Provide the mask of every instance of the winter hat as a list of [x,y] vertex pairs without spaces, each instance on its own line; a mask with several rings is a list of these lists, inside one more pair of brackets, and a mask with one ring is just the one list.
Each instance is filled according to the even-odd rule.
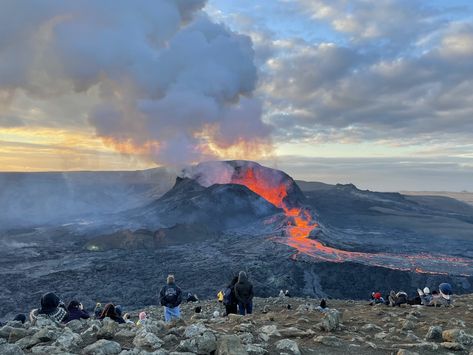
[[143,321],[143,320],[147,319],[147,316],[146,312],[140,312],[139,315],[139,320]]
[[55,294],[51,292],[43,295],[41,299],[41,308],[39,312],[41,314],[49,314],[54,313],[55,309],[56,310],[60,303],[60,298]]
[[452,288],[450,284],[448,283],[443,283],[439,285],[439,290],[442,297],[447,300],[451,300],[450,299],[452,292]]
[[427,287],[426,286],[423,290],[423,293],[426,294],[430,294],[430,289]]

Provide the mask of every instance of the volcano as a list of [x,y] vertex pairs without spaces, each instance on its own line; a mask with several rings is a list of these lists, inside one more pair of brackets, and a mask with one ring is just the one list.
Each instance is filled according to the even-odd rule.
[[[158,171],[136,172],[127,174],[93,173],[68,175],[68,184],[58,185],[61,174],[31,174],[25,177],[48,192],[43,198],[36,189],[24,189],[10,179],[9,186],[15,194],[0,194],[0,202],[6,206],[14,206],[17,200],[28,206],[27,212],[35,216],[34,224],[17,224],[10,216],[21,217],[20,210],[10,210],[6,224],[0,224],[0,273],[7,296],[0,299],[7,311],[18,312],[21,305],[35,305],[36,296],[49,287],[63,284],[63,297],[97,300],[115,300],[119,304],[138,306],[153,303],[156,290],[152,287],[144,289],[143,284],[154,285],[168,273],[178,274],[182,287],[203,297],[213,297],[216,289],[222,287],[240,270],[247,270],[260,296],[276,295],[281,288],[288,288],[296,295],[365,298],[373,288],[389,292],[390,288],[413,290],[420,286],[437,287],[439,282],[449,281],[457,292],[472,292],[473,286],[473,206],[445,197],[408,196],[397,193],[383,193],[361,190],[352,185],[335,185],[297,181],[282,171],[266,167],[254,162],[239,160],[201,163],[183,170],[178,176]],[[42,225],[39,221],[52,201],[60,201],[60,206],[95,206],[61,214],[47,214]],[[25,283],[35,292],[31,295],[24,292]],[[78,296],[75,292],[78,282],[82,289]],[[89,181],[94,181],[93,188],[88,189]],[[74,195],[74,205],[67,198]],[[101,201],[94,205],[94,196]]]
[[[446,275],[473,275],[473,261],[469,258],[425,251],[414,252],[407,247],[408,252],[384,249],[370,250],[358,241],[364,237],[352,228],[339,228],[320,220],[316,212],[319,206],[319,200],[310,201],[294,180],[284,172],[266,167],[254,162],[237,160],[206,162],[185,169],[176,179],[174,186],[161,197],[142,207],[127,211],[118,215],[117,224],[126,219],[128,225],[115,229],[115,238],[125,235],[128,241],[133,234],[133,229],[141,231],[136,234],[136,240],[141,240],[144,231],[144,235],[160,235],[159,231],[178,225],[194,225],[196,232],[184,237],[169,237],[181,242],[205,239],[208,233],[199,233],[198,230],[210,230],[214,232],[238,236],[247,235],[264,238],[289,246],[294,250],[293,260],[309,258],[312,262],[351,262],[374,266],[419,273]],[[378,193],[358,190],[354,185],[336,185],[348,204],[355,198],[374,203],[373,211],[382,211],[385,205],[413,214],[425,211],[425,207],[408,200],[400,194]],[[115,245],[109,233],[94,239],[93,243],[104,248]],[[165,240],[155,245],[174,244],[173,240]],[[381,237],[375,240],[379,247],[385,244]],[[405,240],[406,245],[414,245],[416,240]],[[358,233],[358,239],[353,244],[353,235]],[[354,207],[352,215],[356,215],[358,207]],[[126,228],[126,234],[119,232]],[[336,214],[335,209],[330,215]]]

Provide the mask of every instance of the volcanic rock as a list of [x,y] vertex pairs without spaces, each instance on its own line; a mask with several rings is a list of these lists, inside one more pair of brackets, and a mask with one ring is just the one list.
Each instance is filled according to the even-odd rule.
[[442,327],[438,326],[430,326],[427,333],[425,337],[426,340],[442,340]]
[[287,352],[290,354],[296,355],[300,355],[301,353],[299,349],[298,343],[292,340],[288,339],[282,339],[275,343],[277,349],[282,351]]
[[247,355],[248,353],[244,346],[241,344],[240,338],[234,335],[228,335],[222,336],[218,340],[217,344],[217,348],[216,355]]
[[325,310],[324,317],[322,320],[318,325],[320,329],[328,332],[336,330],[339,326],[341,317],[341,315],[339,311],[335,309],[330,309],[326,311]]
[[120,353],[121,352],[121,348],[120,344],[116,342],[103,339],[102,339],[84,348],[82,354],[85,355],[115,355]]

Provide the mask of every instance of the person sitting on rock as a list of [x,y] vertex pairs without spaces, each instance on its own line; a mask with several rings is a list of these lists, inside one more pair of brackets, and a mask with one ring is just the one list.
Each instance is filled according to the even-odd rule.
[[281,298],[284,298],[285,296],[284,290],[281,289],[278,296]]
[[238,307],[240,315],[251,314],[252,312],[253,304],[252,300],[254,295],[253,290],[253,286],[248,280],[247,274],[244,271],[240,271],[238,281],[235,285],[234,290],[235,288],[235,296],[238,302]]
[[62,323],[68,318],[68,314],[63,304],[60,299],[56,294],[51,292],[44,294],[41,298],[41,308],[32,310],[30,314],[30,321],[34,326],[39,318],[47,318],[57,323]]
[[316,309],[321,312],[326,312],[329,308],[327,306],[326,300],[324,299],[322,299],[319,306]]
[[286,289],[284,293],[285,298],[286,297],[289,297],[290,299],[291,295],[290,293],[289,290]]
[[147,322],[148,316],[145,311],[139,313],[139,319],[136,324],[138,326],[142,326]]
[[90,316],[84,309],[83,305],[79,302],[76,300],[72,300],[68,305],[67,309],[68,313],[67,323],[73,320],[88,319],[90,318]]
[[94,311],[95,319],[99,319],[103,311],[103,308],[101,303],[99,302],[97,302],[95,306]]
[[14,317],[13,321],[17,322],[21,322],[23,325],[26,321],[26,316],[23,314],[19,314]]
[[196,295],[189,292],[187,295],[187,300],[186,298],[187,303],[194,302],[198,302],[198,299]]
[[441,305],[446,306],[451,306],[453,302],[452,301],[452,296],[453,292],[452,287],[449,283],[441,283],[439,286],[439,293],[440,295],[438,303]]
[[223,303],[225,306],[225,316],[228,316],[230,314],[237,314],[237,310],[238,300],[236,299],[235,292],[235,286],[238,281],[238,276],[234,276],[232,280],[225,290]]
[[115,305],[111,303],[107,303],[109,304],[106,304],[99,318],[98,319],[102,320],[106,318],[109,318],[114,321],[120,324],[124,324],[126,322],[125,321],[116,311]]
[[400,306],[403,304],[407,304],[408,298],[408,296],[406,292],[402,291],[400,291],[396,293],[393,291],[391,291],[389,298],[390,306],[394,307],[395,306]]
[[379,292],[374,292],[373,291],[371,300],[369,304],[369,305],[380,304],[384,304],[385,302],[384,298],[383,298],[381,293]]
[[417,289],[417,292],[420,298],[421,303],[419,304],[426,306],[430,306],[432,302],[433,298],[433,297],[430,291],[429,287],[424,287],[424,289],[423,290],[419,289]]
[[180,305],[182,301],[182,292],[180,288],[175,284],[175,280],[174,275],[168,275],[167,279],[167,283],[161,290],[159,294],[160,299],[160,303],[164,308],[164,313],[165,321],[169,322],[173,319],[180,319]]
[[134,324],[132,325],[136,324],[131,320],[131,315],[129,313],[125,313],[123,316],[123,318],[126,324]]
[[120,305],[115,305],[115,310],[118,316],[124,318],[122,317],[123,313],[122,306]]

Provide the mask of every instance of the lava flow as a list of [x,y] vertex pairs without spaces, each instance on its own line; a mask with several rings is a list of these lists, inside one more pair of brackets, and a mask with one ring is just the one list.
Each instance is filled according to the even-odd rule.
[[287,188],[288,188],[284,182],[273,181],[266,179],[256,170],[249,168],[241,174],[232,177],[231,183],[243,185],[277,207],[283,209],[285,214],[293,223],[287,227],[287,231],[291,238],[303,242],[318,225],[314,220],[309,212],[301,208],[295,207],[290,207],[288,203],[285,200],[288,195]]
[[435,256],[423,254],[415,255],[376,253],[352,252],[329,247],[316,240],[309,238],[313,230],[317,228],[318,224],[309,210],[290,200],[288,194],[289,182],[278,178],[273,178],[259,170],[250,167],[232,175],[231,183],[243,185],[277,207],[283,210],[289,222],[286,229],[287,237],[277,240],[296,249],[300,253],[305,254],[323,261],[338,262],[350,261],[377,266],[407,271],[412,271],[420,273],[465,275],[465,269],[471,269],[473,265],[472,260],[468,259],[443,256]]

